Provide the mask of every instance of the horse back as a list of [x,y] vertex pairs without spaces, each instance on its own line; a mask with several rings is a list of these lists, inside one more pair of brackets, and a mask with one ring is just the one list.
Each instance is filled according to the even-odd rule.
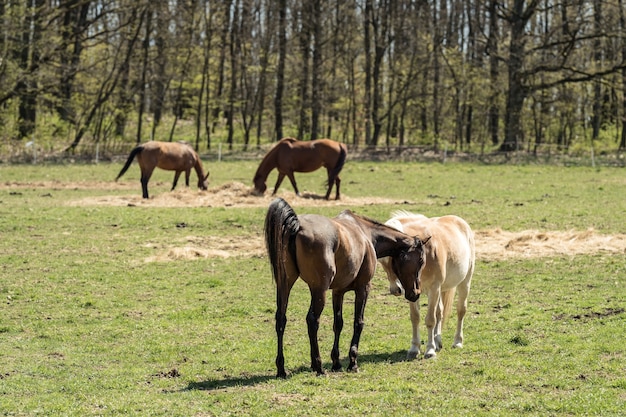
[[330,289],[342,289],[354,285],[364,285],[370,280],[374,273],[376,262],[376,255],[368,236],[355,224],[347,223],[337,218],[332,219],[317,215],[299,215],[301,228],[296,239],[296,248],[298,268],[301,273],[302,279],[310,285],[318,284]]
[[165,170],[176,171],[186,171],[191,169],[195,165],[198,158],[196,153],[191,146],[183,143],[175,142],[169,142],[151,141],[144,144],[144,149],[141,155],[143,159],[149,160],[157,167]]
[[297,172],[311,172],[316,170],[323,166],[327,168],[332,169],[343,165],[347,151],[345,145],[330,139],[318,139],[310,141],[300,141],[293,138],[283,138],[273,149],[276,153],[276,164],[279,170],[286,172],[292,171]]

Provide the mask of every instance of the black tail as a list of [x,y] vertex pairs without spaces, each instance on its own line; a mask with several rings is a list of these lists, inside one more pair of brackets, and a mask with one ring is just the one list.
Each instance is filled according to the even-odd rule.
[[121,170],[116,178],[116,181],[126,172],[132,163],[136,155],[140,153],[143,149],[143,145],[139,145],[133,149],[130,154],[124,166]]
[[340,144],[340,153],[339,158],[335,166],[331,172],[330,171],[329,180],[329,184],[326,185],[328,185],[332,184],[341,171],[346,161],[347,155],[347,149],[345,145],[344,144]]
[[284,262],[283,255],[285,246],[287,247],[289,256],[291,256],[295,263],[295,237],[300,229],[300,224],[296,214],[290,205],[283,198],[276,198],[270,205],[266,216],[264,229],[265,231],[265,241],[273,273],[274,280],[281,288],[285,283],[287,277],[284,268]]

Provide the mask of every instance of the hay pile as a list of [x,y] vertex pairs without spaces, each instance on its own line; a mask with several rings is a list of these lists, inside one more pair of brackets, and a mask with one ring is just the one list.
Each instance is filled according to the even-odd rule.
[[[475,231],[477,260],[502,260],[512,258],[562,256],[572,256],[602,252],[611,253],[626,253],[626,235],[606,235],[600,234],[591,229],[583,231],[544,231],[530,230],[519,232],[510,232],[498,229]],[[252,195],[252,187],[239,182],[232,182],[204,191],[182,187],[174,192],[156,193],[148,200],[141,198],[140,191],[135,184],[136,195],[91,197],[68,203],[77,206],[99,206],[182,207],[267,207],[273,198],[269,192],[262,196]],[[266,256],[261,236],[252,236],[244,240],[225,237],[212,237],[208,238],[190,237],[171,248],[163,248],[162,253],[147,261],[170,261],[203,258],[239,256]],[[280,195],[289,200],[293,207],[383,204],[398,204],[402,202],[381,198],[352,198],[344,195],[340,201],[331,200],[327,201],[320,195],[306,192],[299,198],[291,191],[281,189]]]

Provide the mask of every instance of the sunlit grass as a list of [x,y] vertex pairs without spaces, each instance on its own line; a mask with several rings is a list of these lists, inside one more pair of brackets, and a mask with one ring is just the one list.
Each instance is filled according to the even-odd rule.
[[[274,286],[266,258],[245,256],[147,262],[151,258],[183,243],[187,236],[261,236],[264,208],[215,208],[75,207],[66,203],[92,195],[140,194],[138,172],[127,172],[130,189],[108,188],[121,164],[0,167],[0,410],[7,415],[286,415],[508,415],[621,415],[626,400],[625,351],[623,345],[626,254],[590,254],[582,256],[479,261],[469,300],[464,349],[451,350],[453,328],[444,329],[444,349],[435,360],[404,361],[411,338],[407,303],[387,294],[387,283],[380,271],[375,275],[360,347],[360,373],[332,373],[320,378],[310,371],[305,317],[309,302],[308,288],[298,281],[290,299],[285,351],[288,380],[275,380]],[[435,215],[454,213],[465,217],[476,230],[499,227],[508,230],[584,230],[592,226],[602,233],[625,233],[623,192],[626,180],[621,169],[608,169],[355,162],[347,165],[342,176],[345,195],[356,197],[381,196],[407,203],[356,206],[351,209],[384,221],[395,208]],[[253,177],[255,163],[217,162],[212,169],[212,186]],[[329,369],[333,333],[331,307],[328,301],[319,332],[324,366]],[[346,297],[341,352],[345,364],[350,337],[353,296]],[[324,174],[298,175],[303,189],[322,194]],[[160,172],[163,184],[155,186],[156,193],[168,193],[172,175]],[[297,210],[335,216],[339,208],[313,207]],[[103,188],[66,186],[74,181],[97,182]],[[7,186],[13,182],[51,182],[46,186]]]

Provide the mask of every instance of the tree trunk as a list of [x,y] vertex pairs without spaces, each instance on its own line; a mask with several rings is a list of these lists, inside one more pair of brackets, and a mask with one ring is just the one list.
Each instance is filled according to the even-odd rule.
[[19,65],[20,68],[27,76],[17,82],[16,89],[19,98],[18,119],[19,139],[28,137],[34,132],[36,124],[37,112],[38,85],[34,72],[34,68],[40,59],[39,44],[41,37],[41,12],[45,2],[44,0],[36,0],[32,6],[27,8],[27,12],[22,29],[22,42],[21,46],[17,52]]
[[[626,149],[626,68],[622,68],[621,72],[622,78],[622,132],[621,139],[619,143],[619,150],[623,150]],[[626,17],[624,17],[624,4],[623,0],[618,0],[619,10],[619,26],[621,30],[622,51],[622,61],[626,60]]]
[[[203,60],[201,78],[201,85],[199,90],[196,111],[196,129],[195,150],[199,151],[202,126],[202,122],[203,108],[208,108],[208,91],[206,91],[207,105],[203,107],[204,95],[208,81],[209,61],[212,36],[213,35],[211,21],[209,16],[210,12],[207,8],[208,7],[202,7],[202,17],[203,27],[205,34],[204,44],[202,49],[203,53]],[[210,142],[210,130],[206,129],[207,139],[207,147],[210,151],[211,140]]]
[[320,129],[319,125],[322,109],[322,93],[324,89],[324,79],[322,75],[322,31],[321,0],[312,0],[312,19],[313,28],[312,32],[313,38],[313,55],[312,78],[311,129],[311,140],[317,139]]
[[[598,139],[600,132],[602,123],[603,109],[602,84],[602,79],[599,78],[593,81],[593,93],[592,118],[591,122],[592,128],[592,141]],[[594,26],[597,33],[601,33],[604,24],[602,16],[602,0],[593,0],[594,20]],[[597,63],[603,62],[603,55],[602,42],[600,38],[596,38],[594,42],[593,60]]]
[[220,15],[222,19],[222,29],[220,37],[220,49],[218,69],[218,80],[215,95],[212,118],[213,120],[213,126],[212,130],[215,131],[216,126],[220,119],[220,108],[222,105],[222,98],[224,87],[224,77],[226,57],[226,52],[228,48],[228,39],[230,23],[231,9],[232,0],[224,0],[221,4],[221,11]]
[[498,24],[496,11],[498,0],[490,0],[489,5],[489,35],[487,41],[487,52],[489,55],[489,84],[490,88],[488,117],[489,129],[492,145],[497,145],[499,142],[499,122],[500,118],[498,101],[500,96],[499,89],[499,74],[498,51]]
[[298,35],[301,58],[299,88],[299,95],[300,99],[299,108],[298,132],[297,137],[303,140],[306,132],[310,131],[308,112],[309,107],[309,95],[308,91],[309,81],[310,59],[311,35],[311,27],[310,22],[312,13],[310,9],[310,2],[303,2],[300,8],[299,19],[299,31]]
[[511,26],[511,36],[509,48],[508,71],[508,86],[505,115],[505,137],[503,142],[500,147],[500,151],[505,152],[516,151],[523,140],[522,113],[524,102],[529,92],[529,88],[525,84],[526,80],[523,71],[523,64],[525,56],[525,28],[530,18],[533,14],[537,6],[539,0],[531,0],[531,3],[524,9],[525,0],[514,0],[513,9],[507,18]]
[[235,0],[234,10],[230,34],[230,48],[229,46],[231,70],[230,79],[230,86],[228,106],[227,123],[228,132],[227,139],[229,150],[233,150],[234,126],[234,120],[235,104],[237,88],[237,60],[238,56],[237,52],[239,48],[237,47],[239,40],[238,32],[239,30],[239,8],[240,0]]
[[276,90],[274,100],[275,124],[275,132],[277,141],[283,137],[283,127],[282,104],[284,88],[285,72],[286,48],[286,13],[287,9],[286,0],[279,0],[279,7],[278,12],[279,16],[278,31],[278,60],[276,72]]
[[168,19],[166,13],[166,9],[161,2],[155,2],[152,6],[155,10],[157,26],[155,29],[155,38],[154,42],[156,50],[155,69],[151,103],[153,119],[150,138],[154,139],[157,129],[160,124],[162,118],[166,92],[169,84],[168,76],[166,71],[168,59],[166,36],[167,32],[167,25]]
[[371,123],[372,99],[372,70],[371,37],[371,27],[373,16],[373,0],[366,0],[363,18],[364,30],[364,48],[365,62],[364,103],[364,107],[363,111],[365,119],[365,141],[366,147],[370,145],[372,140]]
[[141,143],[142,139],[143,116],[145,111],[146,93],[146,83],[148,63],[148,57],[149,51],[152,16],[152,11],[149,7],[145,13],[146,15],[147,13],[145,25],[146,25],[145,34],[142,46],[143,56],[142,68],[140,80],[138,120],[137,123],[138,123],[136,137],[136,142],[137,144]]
[[70,123],[75,123],[75,116],[71,101],[74,88],[74,82],[77,72],[83,47],[82,37],[84,32],[87,28],[87,15],[90,5],[90,1],[86,1],[79,5],[77,0],[69,0],[62,3],[61,7],[65,8],[63,15],[63,22],[61,30],[61,50],[59,54],[60,60],[59,101],[57,111],[61,119]]

